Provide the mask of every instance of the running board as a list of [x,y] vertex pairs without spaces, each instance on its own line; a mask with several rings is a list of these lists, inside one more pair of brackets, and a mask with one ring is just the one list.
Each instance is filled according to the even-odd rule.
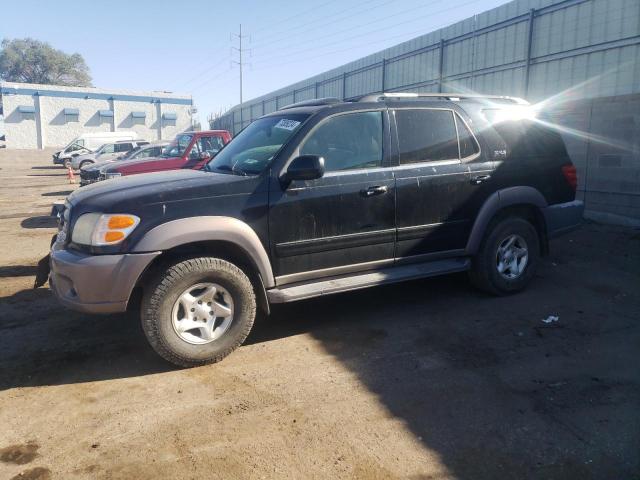
[[347,291],[361,289],[381,285],[457,272],[467,271],[470,267],[472,261],[468,258],[453,258],[433,261],[417,264],[396,266],[375,271],[362,272],[354,275],[333,277],[311,282],[299,283],[279,288],[275,288],[267,291],[268,300],[272,303],[284,303]]

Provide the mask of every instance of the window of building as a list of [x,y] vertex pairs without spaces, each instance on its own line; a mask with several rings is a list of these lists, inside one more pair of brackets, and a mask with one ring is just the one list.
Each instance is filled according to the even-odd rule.
[[73,108],[64,108],[63,112],[65,119],[65,123],[78,122],[79,120],[79,109]]
[[397,125],[400,154],[400,164],[408,164],[434,161],[451,160],[459,160],[458,142],[453,112],[449,110],[423,109],[414,110],[397,110],[395,113]]
[[360,112],[337,115],[328,119],[312,132],[300,149],[301,155],[317,155],[325,158],[325,171],[335,171],[366,168],[374,168],[382,165],[383,155],[382,141],[383,137],[383,129],[382,112],[376,111],[374,112]]
[[132,113],[131,111],[131,116],[132,124],[137,125],[145,125],[146,113],[141,111],[133,111]]

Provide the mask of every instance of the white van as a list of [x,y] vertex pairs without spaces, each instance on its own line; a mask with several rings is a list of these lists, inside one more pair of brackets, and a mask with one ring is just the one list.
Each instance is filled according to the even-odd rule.
[[53,164],[70,165],[71,159],[80,155],[93,152],[102,145],[109,142],[113,142],[138,139],[138,133],[131,131],[118,131],[116,132],[104,132],[86,133],[79,136],[73,140],[61,150],[53,154]]

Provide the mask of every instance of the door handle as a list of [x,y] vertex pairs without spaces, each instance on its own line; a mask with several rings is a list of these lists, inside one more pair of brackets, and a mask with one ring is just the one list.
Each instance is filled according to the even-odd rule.
[[491,179],[491,175],[479,175],[481,176],[476,176],[471,178],[471,183],[474,185],[478,185],[482,183]]
[[362,196],[369,197],[377,195],[385,194],[388,190],[388,186],[371,186],[373,187],[369,187],[366,189],[362,189],[360,192]]

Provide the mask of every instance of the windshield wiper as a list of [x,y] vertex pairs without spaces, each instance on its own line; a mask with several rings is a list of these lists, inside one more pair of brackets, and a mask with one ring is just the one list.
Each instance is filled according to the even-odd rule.
[[209,171],[221,173],[225,172],[229,172],[232,174],[236,173],[231,169],[233,168],[228,165],[222,165],[218,166],[210,167],[207,165],[206,169]]
[[242,176],[248,176],[249,174],[245,171],[236,167],[237,164],[233,164],[235,165],[231,168],[232,172],[236,173]]

